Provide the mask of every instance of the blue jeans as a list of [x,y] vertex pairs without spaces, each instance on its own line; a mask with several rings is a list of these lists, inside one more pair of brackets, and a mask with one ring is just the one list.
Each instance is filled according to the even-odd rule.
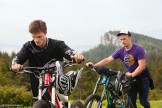
[[150,85],[149,80],[146,76],[146,78],[138,80],[133,84],[128,95],[129,95],[129,99],[130,98],[133,105],[134,106],[130,108],[137,108],[136,103],[137,97],[137,93],[139,93],[139,99],[142,106],[144,106],[144,108],[150,108],[150,104],[148,100],[149,88],[149,83]]

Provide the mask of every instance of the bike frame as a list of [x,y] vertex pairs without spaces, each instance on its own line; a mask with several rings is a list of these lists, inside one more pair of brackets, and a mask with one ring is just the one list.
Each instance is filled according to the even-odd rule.
[[[27,67],[21,68],[19,73],[23,73],[34,74],[34,76],[38,78],[39,80],[38,93],[38,97],[35,99],[42,100],[42,99],[43,96],[47,89],[48,91],[48,92],[51,98],[51,100],[47,100],[51,103],[51,108],[62,108],[63,106],[62,102],[68,102],[68,107],[70,107],[70,104],[68,100],[68,96],[64,96],[63,94],[58,94],[60,93],[56,92],[56,82],[58,82],[58,77],[59,75],[63,75],[64,74],[63,72],[63,68],[70,66],[76,65],[79,63],[73,63],[73,61],[55,61],[53,58],[48,64],[47,62],[47,67]],[[83,69],[84,68],[79,68],[81,69],[77,70],[81,72]],[[55,62],[54,67],[52,63],[52,62]],[[40,74],[35,74],[37,73],[39,73]],[[11,69],[10,69],[11,71],[13,70]],[[40,100],[39,102],[41,102]],[[62,63],[64,64],[61,64]]]
[[[107,80],[106,78],[106,82],[107,83],[103,84],[102,81],[104,75],[100,75],[97,81],[94,89],[92,94],[96,94],[99,87],[101,85],[104,85],[104,87],[103,91],[101,95],[101,98],[98,103],[99,103],[97,106],[97,108],[103,107],[102,106],[102,102],[104,98],[104,96],[106,96],[106,100],[109,106],[110,105],[112,104],[112,102],[110,98],[110,91],[108,86],[109,86],[113,87],[111,83],[111,79],[115,77],[116,79],[116,76],[108,76]],[[92,101],[88,104],[88,108],[92,105]],[[94,68],[91,69],[96,72]]]
[[[128,96],[127,91],[124,91],[123,87],[129,86],[130,87],[131,85],[135,80],[133,79],[130,80],[130,79],[125,80],[124,73],[121,74],[120,71],[112,71],[111,69],[107,69],[102,67],[98,67],[96,68],[88,66],[93,70],[93,71],[100,75],[97,81],[94,89],[92,94],[87,97],[85,101],[84,107],[87,108],[87,107],[90,108],[92,106],[93,100],[94,98],[97,102],[97,106],[96,104],[95,107],[100,108],[102,107],[102,100],[103,102],[105,95],[108,107],[112,107],[127,106],[125,107],[130,106],[131,101],[129,100]],[[100,85],[104,85],[104,88],[101,95],[97,95],[97,92]],[[105,73],[105,71],[109,72],[111,73]],[[122,80],[121,82],[121,78],[123,78]],[[128,89],[130,89],[129,88],[125,88]],[[104,73],[101,72],[103,71]],[[106,83],[105,81],[106,79]],[[107,76],[104,76],[105,75]]]
[[51,99],[51,103],[55,106],[57,106],[57,108],[62,108],[62,107],[57,95],[56,94],[56,83],[55,83],[58,77],[59,72],[61,72],[61,68],[59,67],[61,67],[58,60],[57,62],[56,60],[56,74],[52,74],[49,72],[45,72],[45,70],[42,71],[39,76],[39,89],[38,96],[38,100],[42,100],[43,90],[43,88],[47,88],[48,91],[50,95]]
[[101,95],[101,98],[99,103],[97,107],[98,108],[102,107],[102,102],[104,98],[105,94],[106,96],[106,98],[108,105],[112,104],[110,97],[110,92],[108,86],[110,83],[111,85],[111,77],[114,77],[112,76],[107,78],[106,84],[102,84],[101,81],[103,77],[101,74],[100,77],[99,77],[97,82],[96,83],[95,90],[94,88],[93,94],[97,94],[96,93],[99,87],[99,85],[104,85],[104,89]]

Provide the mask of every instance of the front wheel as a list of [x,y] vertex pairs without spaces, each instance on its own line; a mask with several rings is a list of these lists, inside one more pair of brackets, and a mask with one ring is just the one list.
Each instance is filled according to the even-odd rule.
[[101,97],[100,96],[95,94],[90,94],[92,95],[88,96],[84,102],[83,108],[94,108],[101,107],[102,106],[100,101]]
[[47,101],[43,100],[38,100],[34,103],[33,108],[50,108],[50,105]]
[[83,106],[82,102],[78,101],[74,101],[71,105],[71,108],[83,108]]

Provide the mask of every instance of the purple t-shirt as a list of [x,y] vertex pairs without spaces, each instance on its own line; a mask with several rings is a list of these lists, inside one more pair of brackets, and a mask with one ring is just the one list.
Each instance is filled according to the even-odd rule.
[[132,48],[130,50],[126,51],[127,50],[123,47],[114,52],[112,55],[113,58],[116,59],[120,58],[124,64],[126,68],[127,73],[128,72],[132,72],[136,70],[135,69],[138,67],[139,63],[138,65],[138,60],[146,59],[146,55],[143,47],[139,45],[135,44],[133,44]]

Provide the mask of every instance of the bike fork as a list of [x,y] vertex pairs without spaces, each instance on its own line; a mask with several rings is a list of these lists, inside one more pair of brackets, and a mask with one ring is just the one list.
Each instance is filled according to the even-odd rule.
[[40,77],[39,80],[39,89],[38,100],[42,100],[42,92],[43,88],[42,90],[43,80],[43,76],[42,75],[38,76]]
[[[56,93],[56,86],[54,82],[54,85],[52,87],[51,100],[51,102],[55,107],[56,103],[55,105]],[[53,73],[52,76],[52,83],[55,79],[55,77]]]

